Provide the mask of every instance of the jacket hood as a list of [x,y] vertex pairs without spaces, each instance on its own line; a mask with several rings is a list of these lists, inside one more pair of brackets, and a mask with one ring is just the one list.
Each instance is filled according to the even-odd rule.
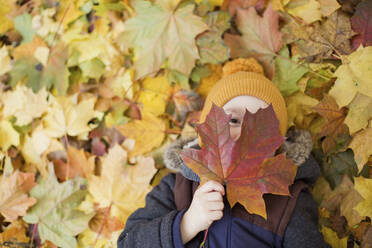
[[[304,180],[306,183],[313,184],[320,175],[320,170],[319,166],[311,154],[313,143],[310,132],[306,130],[296,129],[292,129],[287,132],[286,137],[287,137],[282,146],[283,150],[288,158],[292,159],[294,163],[298,166],[298,168],[295,180]],[[180,156],[180,152],[185,148],[189,148],[200,149],[196,136],[191,138],[177,140],[166,148],[163,155],[164,162],[167,168],[168,168],[175,172],[180,172],[186,178],[190,180],[200,182],[199,176],[190,169],[183,161]]]

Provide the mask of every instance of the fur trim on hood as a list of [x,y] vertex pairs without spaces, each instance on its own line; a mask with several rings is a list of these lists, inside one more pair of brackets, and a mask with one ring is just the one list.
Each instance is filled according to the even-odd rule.
[[[292,159],[295,164],[299,167],[296,177],[296,180],[301,179],[313,184],[320,173],[319,166],[311,155],[313,144],[312,138],[310,132],[306,130],[294,129],[288,131],[286,136],[287,140],[282,144],[283,152],[286,152],[288,158]],[[187,148],[199,148],[198,143],[198,139],[194,137],[190,138],[177,140],[166,148],[163,157],[166,167],[175,172],[181,172],[187,179],[195,181],[200,181],[199,177],[189,168],[188,168],[179,155],[182,149]]]

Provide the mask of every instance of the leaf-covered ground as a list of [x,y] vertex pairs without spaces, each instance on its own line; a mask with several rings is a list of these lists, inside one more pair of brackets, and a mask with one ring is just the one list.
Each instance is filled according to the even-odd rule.
[[319,205],[319,227],[328,243],[335,247],[372,247],[372,145],[372,0],[163,0],[0,0],[0,155],[1,167],[0,190],[0,243],[22,247],[31,243],[36,247],[115,247],[117,238],[124,226],[127,218],[134,210],[144,205],[144,197],[167,172],[160,157],[165,146],[176,139],[195,135],[194,126],[198,119],[203,101],[209,90],[224,73],[222,67],[227,61],[237,58],[254,57],[263,67],[266,74],[277,86],[286,98],[290,126],[309,129],[314,139],[314,155],[321,166],[322,174],[312,192]]

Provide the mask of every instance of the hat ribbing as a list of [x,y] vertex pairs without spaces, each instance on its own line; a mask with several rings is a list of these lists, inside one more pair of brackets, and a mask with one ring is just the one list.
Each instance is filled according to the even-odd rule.
[[[268,104],[272,104],[275,114],[279,121],[279,132],[284,136],[287,130],[287,123],[288,121],[286,105],[283,97],[277,87],[261,73],[249,71],[237,71],[223,77],[212,87],[207,97],[200,117],[199,123],[205,122],[204,121],[211,108],[213,103],[219,107],[221,107],[234,97],[244,95],[254,96],[264,101]],[[255,60],[254,63],[258,63]]]

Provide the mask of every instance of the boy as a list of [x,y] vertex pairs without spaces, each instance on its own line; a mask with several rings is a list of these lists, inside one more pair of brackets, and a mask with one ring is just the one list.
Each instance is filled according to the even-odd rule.
[[[186,147],[200,148],[197,140],[179,140],[169,147],[164,154],[164,160],[167,167],[179,173],[166,175],[162,180],[146,197],[146,206],[134,212],[129,218],[123,231],[118,240],[118,247],[165,247],[169,248],[194,247],[199,247],[202,241],[206,230],[208,231],[205,247],[232,247],[236,248],[245,247],[328,247],[318,230],[317,223],[317,205],[308,191],[309,187],[319,175],[319,167],[310,154],[312,147],[311,135],[307,131],[293,130],[287,133],[288,138],[283,145],[283,149],[292,160],[299,166],[294,183],[290,187],[291,197],[268,194],[263,195],[267,211],[267,220],[257,215],[248,213],[239,203],[231,208],[226,199],[224,187],[216,181],[210,181],[199,187],[199,178],[182,160],[179,155],[180,150]],[[265,108],[271,103],[279,122],[279,131],[283,136],[287,131],[287,114],[284,100],[279,91],[263,74],[263,70],[254,59],[238,59],[225,65],[224,70],[231,72],[216,83],[208,95],[201,115],[200,122],[204,121],[213,103],[224,109],[227,114],[232,114],[230,122],[230,134],[235,141],[240,135],[241,123],[246,109],[254,114],[259,108]]]

